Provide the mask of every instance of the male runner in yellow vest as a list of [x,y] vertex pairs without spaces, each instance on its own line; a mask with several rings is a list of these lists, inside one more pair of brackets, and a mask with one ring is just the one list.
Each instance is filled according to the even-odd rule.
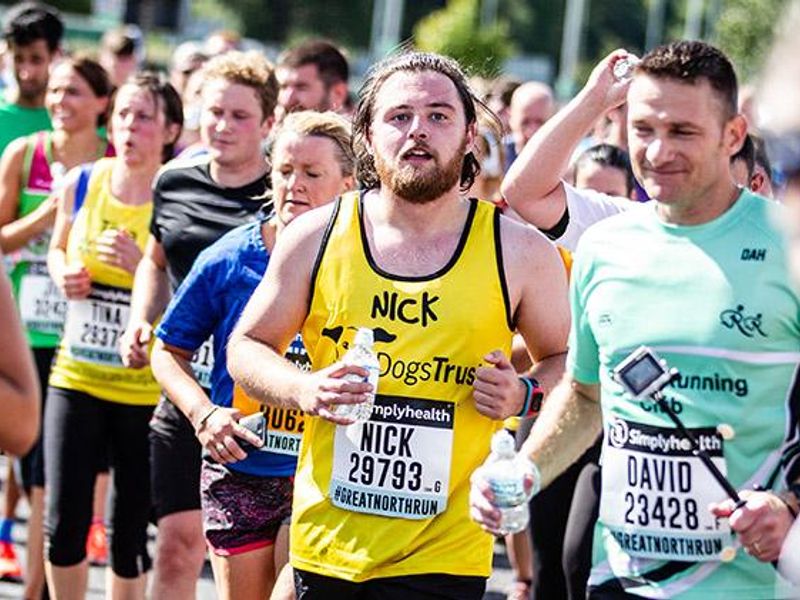
[[[299,600],[334,598],[481,598],[491,569],[492,538],[469,520],[467,499],[470,472],[488,455],[490,438],[506,417],[524,412],[526,383],[519,381],[509,361],[512,332],[520,331],[537,366],[532,373],[548,389],[562,370],[568,321],[565,268],[554,246],[538,232],[501,216],[491,203],[463,197],[478,169],[473,152],[478,106],[457,63],[437,55],[406,52],[377,65],[365,82],[354,122],[359,178],[368,191],[343,196],[335,205],[300,216],[277,245],[270,265],[229,344],[229,372],[250,396],[271,405],[303,409],[308,415],[296,476],[291,535],[291,557]],[[366,375],[366,370],[339,362],[359,327],[373,328],[381,370],[371,420],[360,426],[334,414],[335,404],[363,402],[371,386],[345,379],[348,374]],[[304,374],[282,358],[281,354],[299,329],[315,370]]]

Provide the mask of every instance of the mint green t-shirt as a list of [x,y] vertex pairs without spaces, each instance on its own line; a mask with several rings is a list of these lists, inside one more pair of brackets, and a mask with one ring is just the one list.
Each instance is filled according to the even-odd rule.
[[0,100],[0,154],[7,147],[9,143],[16,139],[39,131],[52,129],[50,118],[45,108],[27,108]]
[[[663,224],[653,206],[612,217],[588,230],[576,250],[570,291],[573,319],[566,369],[578,382],[600,384],[604,434],[600,517],[595,530],[591,586],[600,590],[619,590],[649,598],[747,599],[800,597],[800,588],[791,588],[772,567],[746,554],[724,519],[716,520],[706,508],[710,502],[725,500],[726,495],[669,420],[652,401],[631,399],[611,377],[612,369],[641,344],[649,346],[682,374],[664,393],[667,401],[738,490],[760,485],[775,490],[800,474],[800,384],[796,375],[800,361],[800,298],[789,284],[781,235],[774,224],[780,206],[744,191],[732,207],[717,219],[695,227]],[[717,425],[729,424],[736,435],[723,440]]]

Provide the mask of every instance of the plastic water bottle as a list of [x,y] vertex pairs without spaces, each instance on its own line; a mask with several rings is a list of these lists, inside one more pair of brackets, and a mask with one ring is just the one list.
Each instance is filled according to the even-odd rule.
[[613,75],[618,81],[622,81],[628,79],[633,76],[633,71],[640,61],[640,59],[634,55],[630,54],[616,61],[613,67]]
[[377,390],[380,368],[378,360],[373,348],[374,338],[372,328],[358,328],[353,344],[343,358],[345,364],[365,368],[369,374],[366,378],[353,374],[348,374],[345,379],[358,382],[366,381],[372,385],[372,391],[368,394],[368,398],[365,402],[356,404],[343,404],[337,405],[334,412],[338,416],[353,419],[355,423],[362,423],[370,419],[373,407],[375,395]]
[[513,437],[506,430],[501,430],[494,434],[491,443],[491,453],[484,463],[482,468],[484,477],[488,483],[494,495],[494,503],[500,510],[502,515],[499,532],[504,534],[516,533],[525,529],[529,520],[528,494],[525,488],[525,481],[526,471],[523,464],[516,458],[515,446]]

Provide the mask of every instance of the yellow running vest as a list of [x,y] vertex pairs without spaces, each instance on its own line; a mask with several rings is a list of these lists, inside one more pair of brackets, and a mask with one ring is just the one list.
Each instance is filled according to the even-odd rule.
[[490,575],[493,539],[470,520],[468,513],[469,476],[488,456],[491,435],[503,424],[478,414],[473,397],[474,374],[484,355],[497,348],[510,355],[512,328],[499,243],[499,214],[492,204],[473,200],[461,240],[448,266],[427,277],[400,277],[381,272],[370,257],[360,216],[361,202],[357,194],[347,194],[337,206],[316,267],[309,313],[301,332],[314,369],[324,368],[343,356],[358,327],[373,327],[381,370],[375,407],[369,423],[342,428],[316,417],[307,417],[296,478],[291,535],[291,562],[296,568],[354,581],[383,577],[428,573],[486,576]]
[[66,258],[68,264],[83,263],[90,272],[92,280],[92,292],[86,300],[69,300],[64,333],[49,382],[53,386],[81,391],[101,399],[125,404],[156,405],[159,394],[159,386],[153,377],[149,366],[141,369],[129,369],[123,366],[118,349],[118,341],[127,324],[133,275],[123,269],[99,261],[94,241],[107,229],[127,230],[142,251],[147,238],[152,211],[152,202],[139,205],[123,204],[111,194],[110,179],[115,158],[104,158],[95,163],[83,204],[75,216],[67,243]]

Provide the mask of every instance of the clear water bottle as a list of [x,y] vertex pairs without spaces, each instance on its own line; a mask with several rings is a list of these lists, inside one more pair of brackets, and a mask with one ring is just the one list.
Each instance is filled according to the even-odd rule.
[[513,437],[506,430],[501,430],[494,434],[491,443],[491,453],[482,467],[484,477],[488,483],[494,495],[496,506],[500,509],[502,516],[499,531],[502,535],[520,532],[526,528],[529,520],[529,510],[528,506],[529,494],[525,488],[525,478],[527,471],[521,461],[517,459]]
[[362,423],[369,420],[373,409],[375,394],[377,390],[380,368],[378,360],[373,348],[374,338],[372,328],[358,328],[353,344],[343,358],[344,364],[362,367],[368,371],[368,376],[364,378],[354,374],[348,374],[345,378],[351,381],[361,382],[366,381],[371,384],[373,388],[365,402],[356,404],[343,404],[337,405],[334,412],[338,416],[353,419],[355,423]]
[[640,61],[640,59],[634,55],[630,54],[616,61],[613,67],[613,75],[618,81],[622,81],[631,78],[634,70]]

